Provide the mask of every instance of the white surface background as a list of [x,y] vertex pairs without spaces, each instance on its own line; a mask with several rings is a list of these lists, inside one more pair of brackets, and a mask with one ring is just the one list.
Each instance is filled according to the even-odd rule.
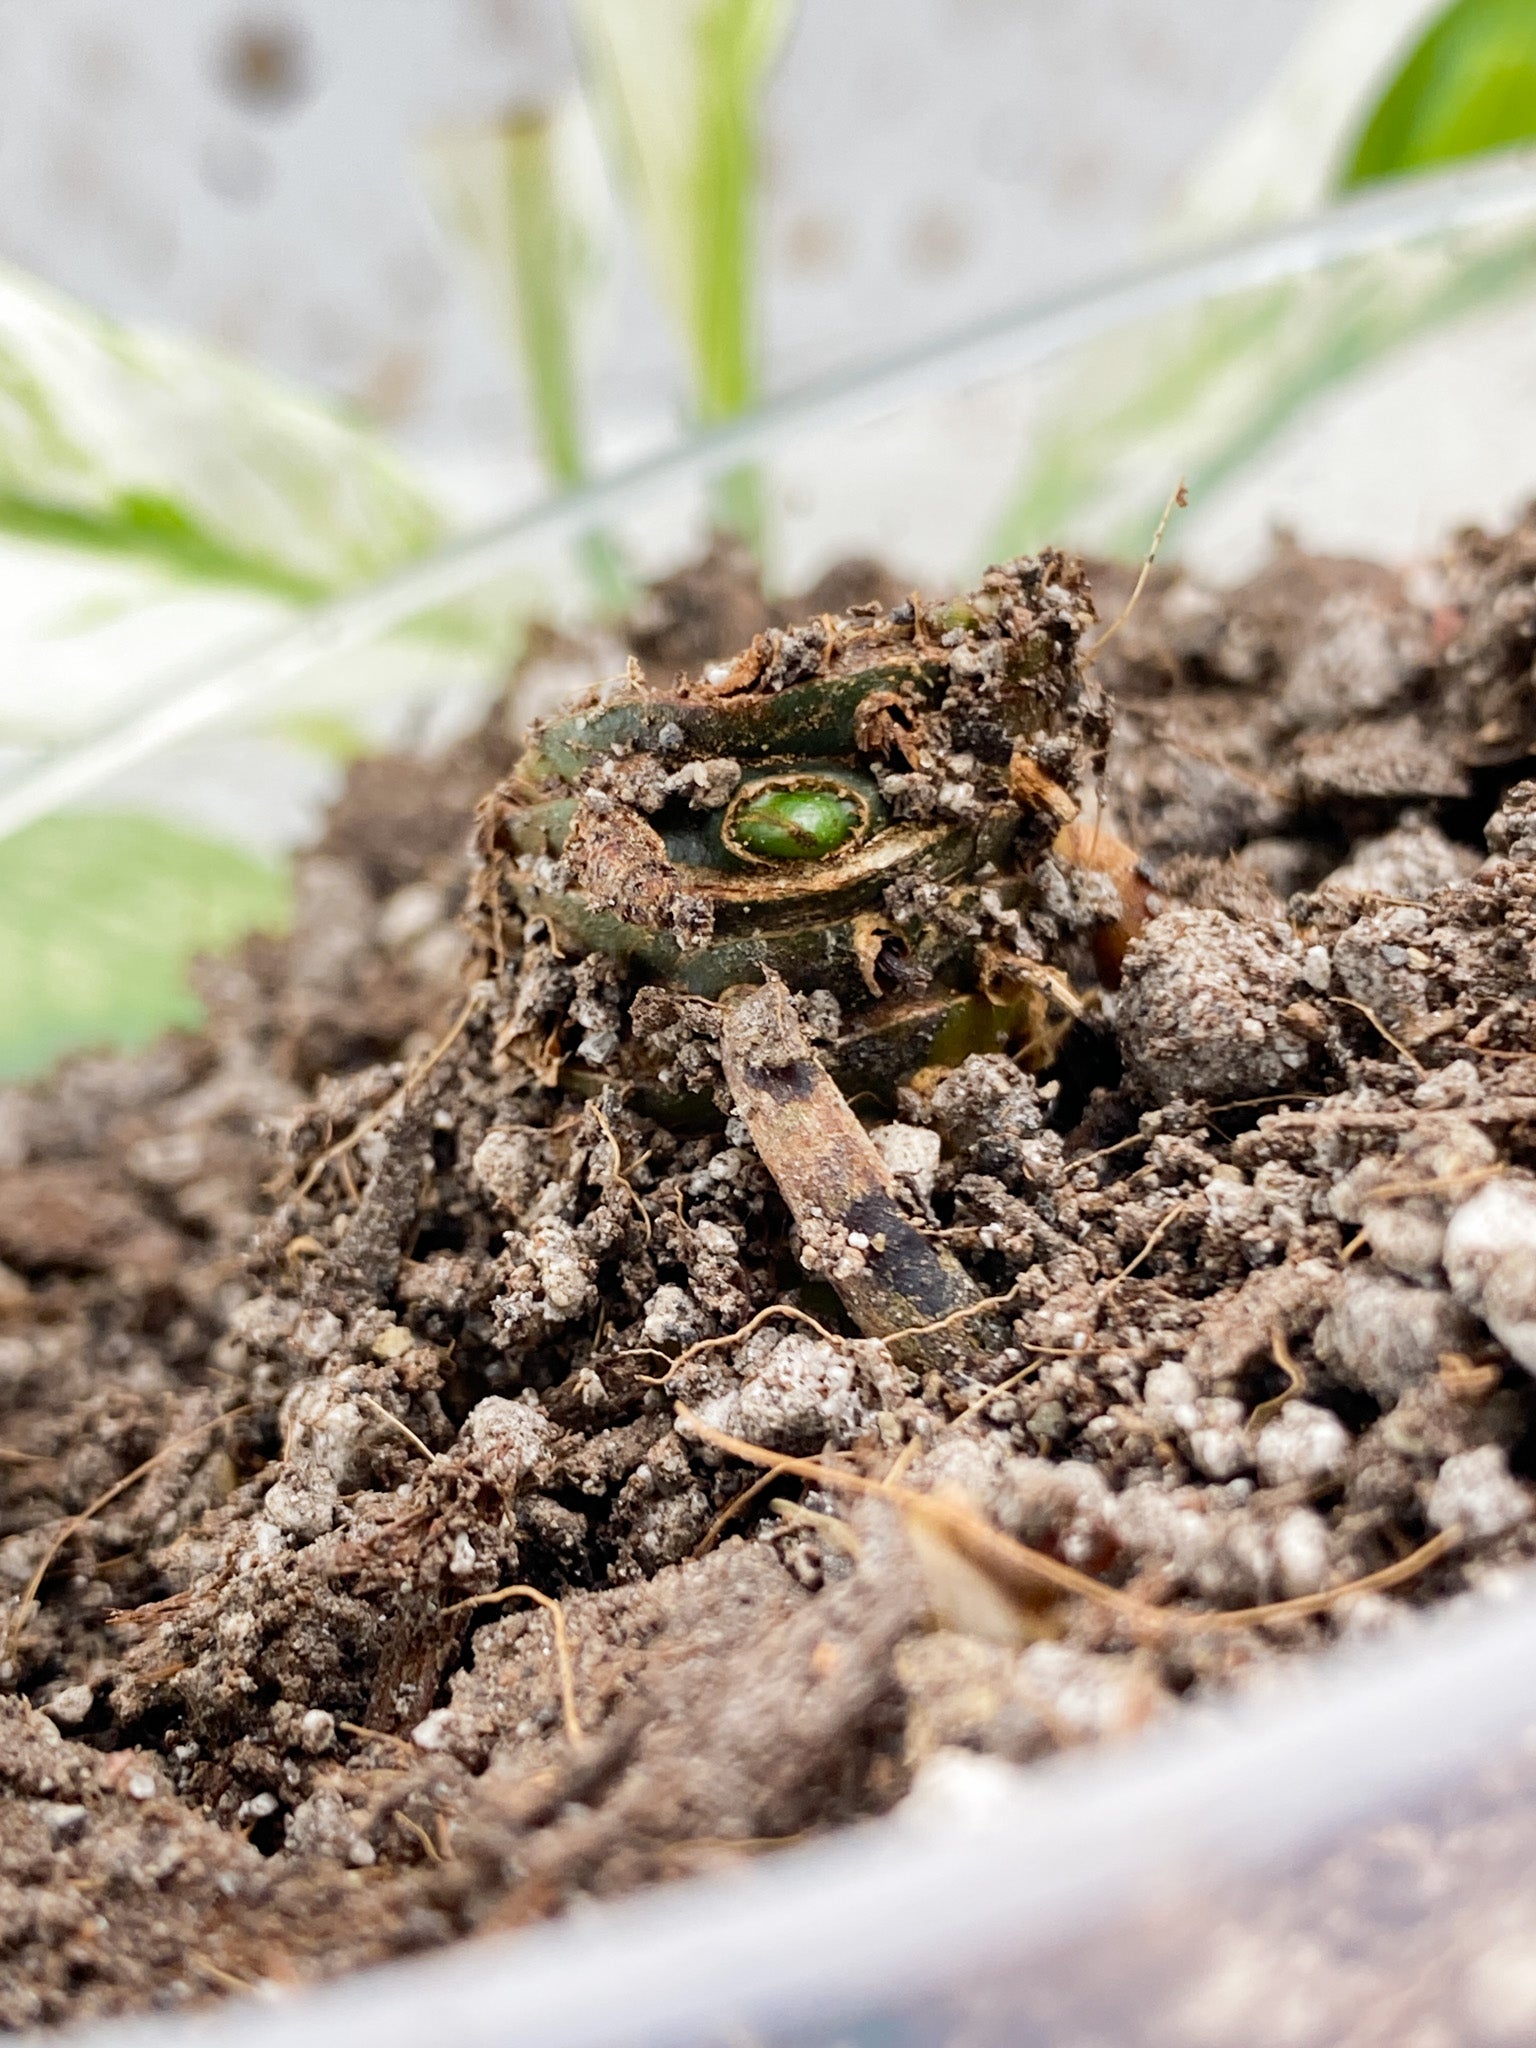
[[[557,0],[0,0],[0,254],[119,316],[184,325],[357,404],[442,461],[503,455],[526,443],[515,384],[426,206],[412,168],[412,145],[434,127],[550,96],[574,75]],[[805,0],[771,88],[764,260],[768,382],[782,384],[1109,268],[1137,250],[1191,159],[1260,91],[1317,8],[1317,0]],[[596,421],[611,448],[655,434],[680,404],[674,353],[632,256],[618,281],[598,363]]]

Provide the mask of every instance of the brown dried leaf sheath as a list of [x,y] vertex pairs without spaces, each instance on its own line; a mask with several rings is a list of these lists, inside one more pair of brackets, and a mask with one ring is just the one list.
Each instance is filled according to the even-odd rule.
[[653,932],[674,931],[686,945],[703,944],[712,932],[712,914],[707,903],[683,889],[661,836],[627,805],[584,800],[577,806],[562,853],[570,885],[580,891],[594,910],[614,912],[627,922]]
[[732,1101],[797,1221],[806,1268],[825,1271],[859,1327],[867,1335],[890,1337],[913,1331],[900,1350],[904,1362],[926,1367],[974,1360],[976,1348],[1003,1340],[982,1318],[941,1329],[924,1328],[979,1304],[984,1297],[954,1256],[922,1235],[901,1210],[892,1175],[838,1088],[822,1067],[805,1035],[788,990],[776,976],[759,986],[733,989],[721,1001],[721,1058]]

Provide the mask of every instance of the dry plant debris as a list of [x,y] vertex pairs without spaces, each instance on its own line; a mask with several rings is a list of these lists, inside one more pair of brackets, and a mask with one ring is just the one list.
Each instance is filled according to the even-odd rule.
[[[1085,676],[1090,583],[1060,556],[996,571],[973,601],[929,605],[854,564],[777,618],[726,552],[654,591],[632,634],[638,669],[516,750],[496,724],[445,760],[361,766],[301,874],[294,934],[206,970],[207,1028],[0,1094],[0,1680],[0,2022],[26,2027],[294,1982],[533,1917],[892,1807],[933,1757],[954,1747],[1016,1761],[1119,1734],[1341,1635],[1405,1625],[1416,1606],[1493,1589],[1536,1548],[1536,675],[1536,518],[1403,574],[1286,549],[1246,588],[1222,593],[1162,570]],[[1112,619],[1131,579],[1104,566],[1091,579]]]

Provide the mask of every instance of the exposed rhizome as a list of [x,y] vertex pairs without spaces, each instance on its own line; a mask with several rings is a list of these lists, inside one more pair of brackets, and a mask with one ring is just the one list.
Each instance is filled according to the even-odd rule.
[[[1283,1658],[1494,1587],[1536,1547],[1536,1051],[1535,519],[1403,573],[1286,548],[1237,591],[1162,572],[1092,671],[1115,708],[1097,815],[1143,857],[1154,913],[1106,987],[1092,986],[1126,902],[1089,829],[1043,853],[1008,939],[1079,993],[1043,1064],[985,1052],[857,1106],[914,1226],[957,1259],[1002,1324],[996,1346],[928,1361],[858,1332],[805,1249],[745,1123],[718,1104],[719,1054],[696,1007],[641,1006],[648,1054],[703,1115],[656,1114],[621,1080],[642,970],[566,952],[500,888],[484,793],[517,772],[504,716],[445,759],[360,765],[299,874],[294,932],[203,970],[207,1027],[0,1094],[0,1584],[6,1596],[0,1717],[0,2019],[18,2027],[301,1981],[734,1859],[895,1805],[930,1761],[959,1748],[1019,1762],[1140,1728],[1205,1688],[1253,1683]],[[726,549],[653,592],[629,642],[649,671],[701,673],[770,627],[875,602],[920,630],[924,609],[865,563],[775,615]],[[800,1025],[831,1060],[843,1019],[811,996]],[[1130,578],[1094,571],[1099,617],[1118,612]],[[909,800],[943,809],[965,778],[939,772]],[[581,650],[544,645],[531,663],[578,669]],[[769,648],[814,660],[816,647],[788,630]]]

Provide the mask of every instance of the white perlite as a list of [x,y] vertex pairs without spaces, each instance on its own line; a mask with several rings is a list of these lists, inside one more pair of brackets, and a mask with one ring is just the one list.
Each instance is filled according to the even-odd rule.
[[1232,1397],[1199,1394],[1194,1376],[1183,1361],[1171,1361],[1148,1372],[1144,1387],[1144,1403],[1148,1421],[1179,1435],[1196,1469],[1220,1483],[1253,1469],[1253,1449],[1247,1431],[1247,1411],[1243,1403]]
[[480,1467],[509,1498],[518,1488],[529,1471],[549,1452],[558,1435],[556,1427],[537,1404],[494,1395],[483,1398],[470,1412],[460,1433],[459,1446],[472,1454]]
[[547,1218],[537,1223],[528,1235],[528,1252],[542,1282],[545,1315],[550,1322],[562,1322],[584,1313],[596,1294],[592,1264],[583,1252],[574,1228],[559,1219]]
[[1321,1517],[1311,1509],[1298,1507],[1285,1516],[1274,1530],[1273,1544],[1282,1597],[1292,1598],[1320,1591],[1328,1583],[1328,1529]]
[[1296,1482],[1310,1484],[1333,1478],[1341,1472],[1351,1443],[1345,1427],[1332,1412],[1301,1399],[1289,1401],[1280,1413],[1261,1430],[1256,1443],[1256,1459],[1261,1482],[1270,1487]]
[[1510,1473],[1503,1448],[1491,1443],[1450,1457],[1445,1461],[1429,1495],[1426,1515],[1437,1530],[1459,1527],[1466,1538],[1473,1540],[1497,1537],[1530,1517],[1533,1507],[1528,1489]]
[[871,1141],[893,1174],[911,1187],[921,1202],[926,1204],[932,1196],[936,1174],[942,1154],[942,1140],[937,1131],[903,1123],[890,1123],[870,1130]]
[[336,1723],[333,1715],[324,1709],[310,1708],[301,1717],[298,1729],[300,1746],[310,1755],[323,1754],[334,1745]]
[[1443,1255],[1446,1272],[1456,1297],[1482,1319],[1497,1338],[1524,1367],[1536,1374],[1536,1185],[1511,1178],[1491,1181],[1457,1208],[1446,1230]]
[[1388,1406],[1411,1386],[1435,1371],[1440,1354],[1467,1349],[1477,1329],[1462,1307],[1443,1289],[1417,1286],[1381,1269],[1351,1269],[1345,1276],[1340,1294],[1319,1328],[1316,1339],[1318,1353],[1343,1383],[1360,1388]]
[[647,1302],[641,1329],[641,1341],[646,1345],[658,1347],[666,1345],[682,1348],[702,1338],[708,1330],[708,1320],[688,1290],[674,1283],[667,1282],[658,1287]]
[[43,1710],[53,1722],[62,1727],[75,1727],[82,1723],[91,1712],[94,1702],[93,1688],[88,1684],[76,1683],[62,1689],[43,1705]]
[[1061,1642],[1039,1641],[1019,1654],[1014,1687],[1028,1704],[1037,1705],[1050,1717],[1050,1726],[1069,1731],[1069,1739],[1087,1740],[1118,1737],[1141,1727],[1155,1712],[1160,1702],[1159,1690],[1144,1668],[1130,1658],[1105,1655]]
[[1211,1396],[1202,1398],[1194,1404],[1198,1415],[1197,1423],[1184,1434],[1191,1461],[1202,1474],[1221,1483],[1252,1469],[1253,1451],[1246,1428],[1246,1410],[1236,1398]]
[[736,1363],[747,1370],[737,1389],[700,1403],[699,1414],[713,1426],[772,1449],[802,1451],[826,1441],[843,1447],[856,1441],[897,1383],[887,1350],[878,1339],[823,1341],[799,1330],[786,1335],[763,1330],[740,1346]]
[[422,1750],[431,1753],[448,1750],[457,1730],[459,1718],[451,1707],[440,1707],[432,1711],[412,1729],[410,1738],[413,1744]]

